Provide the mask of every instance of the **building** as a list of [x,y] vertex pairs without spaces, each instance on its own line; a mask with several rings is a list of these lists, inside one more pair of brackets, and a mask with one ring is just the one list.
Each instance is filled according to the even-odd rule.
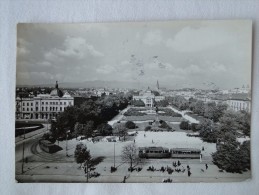
[[133,100],[142,100],[144,103],[146,107],[153,107],[155,106],[155,102],[160,101],[165,99],[165,97],[163,96],[155,96],[148,87],[148,89],[142,93],[141,93],[137,96],[133,96]]
[[55,117],[60,113],[64,111],[66,107],[74,105],[74,99],[68,92],[64,93],[63,92],[63,91],[58,88],[58,84],[56,81],[56,84],[55,89],[52,90],[50,94],[40,94],[35,97],[30,97],[26,98],[18,97],[16,99],[16,119],[45,119],[45,120],[54,118]]
[[227,105],[228,103],[229,108],[235,111],[246,110],[244,111],[251,112],[251,97],[250,99],[247,93],[241,93],[239,94],[232,94],[230,98],[227,101]]

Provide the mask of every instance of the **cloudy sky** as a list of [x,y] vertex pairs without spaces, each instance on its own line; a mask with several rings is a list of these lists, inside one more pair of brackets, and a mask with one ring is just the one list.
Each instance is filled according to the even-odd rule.
[[250,86],[251,78],[251,22],[245,21],[175,21],[173,22],[161,22],[115,23],[81,24],[18,24],[17,29],[17,85],[33,85],[54,83],[57,79],[60,83],[70,82],[101,81],[128,82],[137,83],[141,86],[154,86],[159,79],[160,86],[173,89],[186,87],[207,88],[229,88],[240,87],[244,84]]

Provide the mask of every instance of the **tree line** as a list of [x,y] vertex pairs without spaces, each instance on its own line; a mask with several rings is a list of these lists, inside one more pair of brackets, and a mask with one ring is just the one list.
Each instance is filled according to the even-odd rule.
[[[97,129],[99,134],[106,135],[111,134],[112,128],[106,123],[119,113],[123,109],[127,107],[129,99],[122,94],[116,95],[103,96],[95,100],[89,99],[84,102],[79,106],[70,106],[66,108],[63,112],[59,114],[56,120],[51,122],[51,132],[53,137],[57,139],[59,137],[66,136],[67,132],[68,132],[74,136],[81,135],[85,135],[86,137],[90,137],[94,134],[94,129]],[[82,123],[84,125],[78,125]]]

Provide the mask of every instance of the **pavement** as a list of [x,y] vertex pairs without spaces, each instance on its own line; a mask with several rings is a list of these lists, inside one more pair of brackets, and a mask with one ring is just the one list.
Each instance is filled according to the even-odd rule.
[[173,111],[182,115],[182,117],[191,123],[197,123],[195,124],[201,123],[199,121],[192,117],[185,114],[186,112],[190,112],[186,110],[182,111],[180,111],[175,108],[171,106],[169,106],[167,107],[173,110]]

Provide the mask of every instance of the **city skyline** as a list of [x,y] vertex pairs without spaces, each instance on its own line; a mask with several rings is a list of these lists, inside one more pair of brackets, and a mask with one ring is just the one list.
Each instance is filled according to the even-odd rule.
[[216,88],[227,89],[251,85],[251,22],[247,21],[174,21],[172,22],[147,22],[129,23],[65,24],[18,24],[17,43],[17,85],[32,85],[51,84],[57,80],[61,83],[92,83],[96,81],[120,83],[120,87],[135,88],[143,88],[156,85],[156,81],[159,80],[160,85],[169,89],[190,88],[212,89]]

